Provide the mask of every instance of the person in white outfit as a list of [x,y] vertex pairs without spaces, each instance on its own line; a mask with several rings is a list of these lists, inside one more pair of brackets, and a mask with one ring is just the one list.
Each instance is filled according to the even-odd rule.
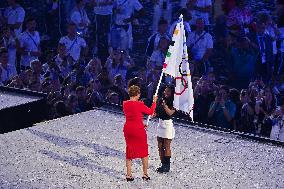
[[18,4],[17,0],[7,0],[9,7],[6,8],[4,12],[4,18],[7,20],[5,20],[9,26],[11,28],[12,28],[15,33],[16,37],[19,37],[22,31],[22,27],[25,17],[25,10]]
[[132,33],[132,23],[135,19],[134,15],[133,17],[135,11],[139,11],[139,14],[143,14],[142,11],[143,7],[139,0],[115,0],[114,3],[114,24],[111,30],[111,44],[112,48],[117,48],[128,51],[132,49],[133,40]]
[[158,28],[158,24],[161,19],[163,19],[167,21],[169,23],[171,23],[172,19],[172,2],[171,4],[170,0],[153,0],[154,2],[154,6],[153,23],[152,30],[154,34],[156,32]]
[[71,14],[70,18],[71,22],[75,23],[77,28],[77,33],[80,35],[86,35],[88,30],[88,27],[90,23],[90,21],[86,12],[84,8],[85,6],[85,0],[76,0],[76,5],[74,9]]
[[8,67],[11,69],[13,77],[14,76],[17,74],[16,65],[16,43],[18,42],[16,37],[15,36],[14,31],[10,31],[12,30],[8,27],[4,27],[3,30],[3,37],[0,43],[1,46],[6,48],[8,51],[9,59],[8,63]]
[[21,49],[22,56],[21,57],[21,69],[25,70],[26,69],[29,67],[30,67],[30,62],[33,60],[37,59],[41,56],[40,37],[39,33],[40,32],[36,31],[37,24],[34,18],[30,18],[26,20],[26,31],[21,34],[19,38],[20,45]]
[[159,154],[161,162],[161,167],[157,168],[157,172],[161,173],[170,171],[171,148],[171,144],[172,140],[175,136],[175,130],[173,126],[173,123],[172,116],[175,112],[175,110],[173,107],[174,91],[174,87],[170,86],[166,86],[164,90],[162,98],[161,97],[157,103],[156,112],[156,117],[159,118],[159,123],[157,129],[157,137]]
[[272,119],[274,123],[274,124],[271,131],[270,136],[271,139],[276,140],[284,141],[284,97],[282,97],[279,104],[280,105],[272,115]]

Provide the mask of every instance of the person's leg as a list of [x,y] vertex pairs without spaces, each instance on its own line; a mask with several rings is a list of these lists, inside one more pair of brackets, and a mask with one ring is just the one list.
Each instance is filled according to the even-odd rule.
[[163,139],[161,137],[157,137],[158,146],[159,154],[159,156],[162,163],[163,160],[164,152]]
[[142,162],[143,174],[143,176],[148,176],[148,156],[147,156],[143,158],[141,158]]
[[169,139],[164,139],[165,154],[165,156],[171,156],[171,141],[173,140]]
[[132,160],[130,159],[126,159],[126,163],[127,173],[127,177],[132,177],[131,168],[132,164]]
[[169,139],[164,139],[165,152],[164,163],[165,164],[164,168],[164,172],[169,172],[170,170],[170,165],[171,161],[170,163],[171,155],[171,141],[173,140]]

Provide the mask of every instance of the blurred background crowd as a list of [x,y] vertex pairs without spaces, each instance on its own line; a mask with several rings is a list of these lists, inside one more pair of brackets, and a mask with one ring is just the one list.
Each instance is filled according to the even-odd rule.
[[[33,1],[29,0],[2,0],[0,4],[0,85],[41,92],[48,94],[49,115],[50,119],[85,111],[108,104],[116,104],[121,105],[124,100],[128,99],[127,87],[134,84],[141,87],[142,97],[146,104],[151,101],[158,81],[175,26],[180,14],[183,14],[187,40],[195,99],[194,112],[194,121],[218,126],[223,128],[246,132],[279,140],[284,140],[284,73],[283,63],[284,43],[284,2],[280,0],[167,0],[45,0]],[[174,80],[164,78],[164,84],[174,84]],[[188,116],[178,113],[176,115],[188,119]]]

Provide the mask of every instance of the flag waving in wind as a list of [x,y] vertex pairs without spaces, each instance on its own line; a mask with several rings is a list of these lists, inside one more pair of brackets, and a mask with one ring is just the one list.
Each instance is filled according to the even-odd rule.
[[165,62],[163,68],[163,72],[175,78],[175,87],[174,104],[174,108],[180,110],[189,114],[193,121],[193,110],[194,102],[192,84],[191,80],[191,76],[189,68],[188,55],[187,51],[185,31],[183,21],[183,16],[181,15],[177,24],[173,35],[172,40],[174,44],[170,46],[166,56]]

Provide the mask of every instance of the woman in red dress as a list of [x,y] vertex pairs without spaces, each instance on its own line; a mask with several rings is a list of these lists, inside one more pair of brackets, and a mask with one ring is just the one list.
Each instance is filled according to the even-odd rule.
[[144,103],[139,101],[140,95],[140,87],[133,85],[128,90],[129,95],[131,99],[123,102],[123,111],[126,117],[126,121],[123,130],[126,143],[126,164],[127,172],[126,181],[133,181],[134,179],[132,176],[131,169],[132,159],[141,158],[143,167],[143,175],[142,180],[151,180],[147,173],[148,165],[148,147],[147,140],[146,127],[143,122],[143,114],[153,115],[156,105],[157,97],[154,97],[153,103],[150,109]]

